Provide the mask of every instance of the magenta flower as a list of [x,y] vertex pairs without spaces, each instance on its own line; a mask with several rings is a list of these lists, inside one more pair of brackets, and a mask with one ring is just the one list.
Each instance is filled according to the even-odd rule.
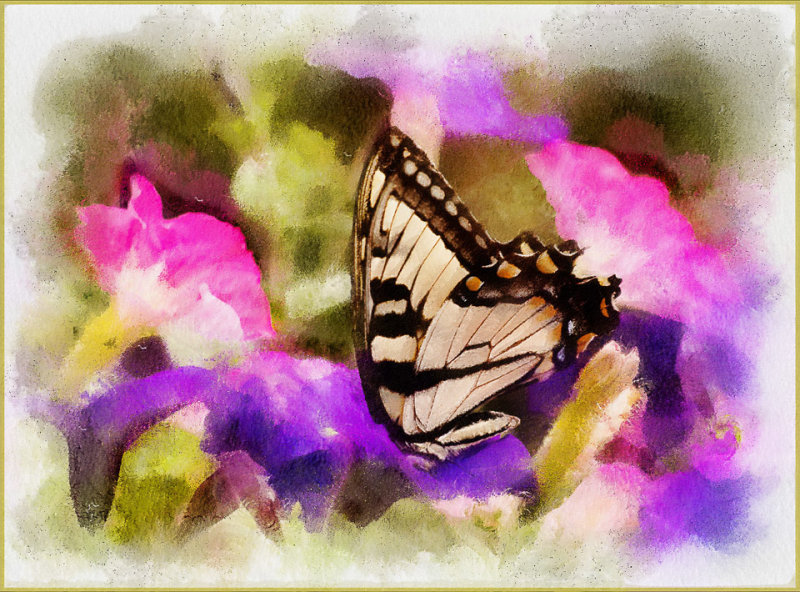
[[[619,303],[626,308],[613,338],[626,347],[636,347],[640,357],[639,378],[647,388],[647,404],[597,457],[603,464],[597,478],[583,484],[585,494],[596,484],[604,490],[610,487],[612,497],[625,498],[626,505],[612,529],[636,527],[649,545],[697,539],[712,546],[727,548],[742,542],[747,523],[745,494],[749,485],[736,457],[739,435],[735,422],[725,420],[721,410],[710,409],[707,400],[712,384],[722,402],[726,391],[736,392],[747,379],[734,344],[723,333],[741,326],[745,313],[742,286],[721,253],[697,240],[691,224],[670,205],[668,188],[655,178],[631,175],[615,157],[605,150],[558,140],[526,158],[531,172],[541,181],[556,212],[557,229],[563,238],[576,240],[586,250],[578,262],[579,275],[618,275],[624,279]],[[570,513],[590,511],[593,494],[564,503]],[[713,358],[713,362],[698,358],[694,348]],[[635,518],[631,525],[625,516]]]
[[161,199],[152,184],[141,175],[135,174],[130,177],[130,198],[127,208],[93,205],[77,211],[82,224],[75,231],[77,241],[88,254],[101,287],[114,297],[118,315],[125,323],[158,327],[166,324],[174,331],[193,331],[206,338],[225,342],[273,337],[268,301],[260,285],[261,273],[245,243],[244,237],[239,229],[206,214],[189,213],[170,219],[163,219]]
[[718,252],[698,241],[689,222],[669,204],[669,193],[664,183],[649,177],[631,175],[615,157],[605,150],[559,140],[526,157],[530,170],[541,181],[556,212],[557,229],[563,238],[575,240],[587,250],[581,259],[587,271],[601,275],[616,274],[624,280],[620,303],[706,329],[713,329],[730,322],[742,298],[741,290]]

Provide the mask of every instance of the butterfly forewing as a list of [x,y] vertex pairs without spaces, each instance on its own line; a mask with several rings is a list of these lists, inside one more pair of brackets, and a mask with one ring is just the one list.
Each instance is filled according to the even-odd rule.
[[[400,131],[392,127],[376,147],[364,171],[357,200],[354,227],[354,269],[355,341],[365,394],[373,417],[388,426],[397,440],[413,444],[419,450],[439,455],[435,447],[452,449],[493,436],[515,426],[517,419],[494,412],[471,413],[476,407],[517,383],[541,378],[574,358],[580,338],[607,330],[616,319],[611,300],[619,282],[601,287],[595,278],[580,280],[571,274],[572,258],[524,234],[503,246],[493,241],[421,150]],[[588,313],[590,308],[600,310],[609,322]]]

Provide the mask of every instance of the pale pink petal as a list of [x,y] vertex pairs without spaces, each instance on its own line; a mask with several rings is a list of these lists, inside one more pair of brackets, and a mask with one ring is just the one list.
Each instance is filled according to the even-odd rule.
[[198,265],[180,267],[171,274],[169,268],[164,275],[172,285],[184,285],[190,282],[196,285],[203,284],[207,285],[211,293],[232,307],[240,319],[246,340],[273,335],[269,313],[269,306],[266,296],[260,286],[261,273],[251,256],[248,252],[247,255],[218,261],[197,261]]
[[607,541],[609,537],[630,534],[636,531],[638,524],[639,502],[643,488],[647,487],[648,478],[636,468],[626,464],[613,464],[611,465],[598,465],[597,469],[584,479],[571,495],[557,508],[544,516],[539,536],[544,540],[560,540],[565,543],[595,541]]
[[445,134],[444,129],[440,121],[437,99],[433,93],[420,89],[403,85],[395,90],[394,102],[391,115],[391,123],[413,139],[416,144],[436,163],[437,155]]
[[179,320],[179,324],[188,330],[195,332],[210,340],[226,342],[237,342],[243,338],[243,332],[239,318],[234,309],[211,293],[207,285],[203,284],[200,289],[200,298],[193,303],[185,307]]
[[133,174],[130,178],[130,193],[131,195],[128,209],[133,211],[140,220],[147,224],[151,222],[159,222],[163,221],[161,199],[154,186],[144,177],[138,174]]
[[510,528],[518,523],[520,509],[522,505],[522,499],[518,496],[511,494],[490,495],[486,500],[478,500],[462,495],[447,499],[434,500],[433,506],[446,517],[455,522],[469,520],[475,521],[487,528]]
[[183,408],[169,417],[165,421],[175,427],[186,431],[200,437],[204,436],[205,420],[209,413],[208,409],[203,402],[196,402]]
[[179,314],[186,304],[195,298],[193,291],[171,287],[162,280],[164,266],[163,262],[147,267],[141,267],[131,264],[125,265],[116,276],[112,291],[120,318],[129,325],[156,327]]

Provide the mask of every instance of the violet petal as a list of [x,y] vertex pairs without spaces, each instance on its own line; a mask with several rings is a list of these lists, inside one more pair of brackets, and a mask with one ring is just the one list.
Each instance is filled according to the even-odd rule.
[[86,527],[96,527],[106,520],[112,504],[122,458],[125,451],[146,430],[184,406],[205,398],[210,390],[217,388],[217,377],[208,370],[188,367],[170,370],[116,386],[104,395],[95,399],[86,407],[73,411],[63,421],[69,449],[69,476],[71,493],[79,523]]

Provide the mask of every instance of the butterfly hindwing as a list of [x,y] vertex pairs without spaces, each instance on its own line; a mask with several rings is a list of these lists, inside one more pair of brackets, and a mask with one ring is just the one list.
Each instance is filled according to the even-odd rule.
[[569,363],[593,335],[609,331],[617,319],[611,302],[620,284],[614,277],[604,286],[595,278],[576,278],[571,272],[577,248],[545,247],[527,232],[505,245],[493,241],[421,150],[399,130],[391,128],[377,146],[364,171],[357,199],[354,227],[354,273],[355,341],[365,394],[373,417],[388,426],[396,439],[426,453],[440,456],[516,427],[518,419],[496,412],[474,412],[475,408],[505,390],[524,381],[538,380]]
[[[542,299],[534,297],[523,303],[503,303],[493,306],[460,306],[451,301],[443,306],[430,326],[420,349],[415,368],[417,372],[441,368],[455,376],[440,383],[430,389],[427,398],[420,392],[415,397],[418,427],[425,431],[432,430],[471,410],[493,396],[527,376],[541,378],[553,370],[551,351],[561,342],[561,322],[557,311]],[[458,375],[466,370],[470,373],[463,377]]]

